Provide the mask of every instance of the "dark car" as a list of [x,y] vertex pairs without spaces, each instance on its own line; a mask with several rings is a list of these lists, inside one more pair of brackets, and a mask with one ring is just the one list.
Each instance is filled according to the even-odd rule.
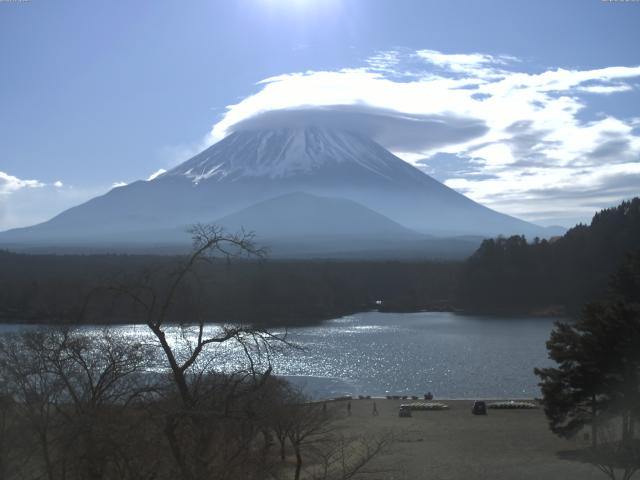
[[472,414],[477,415],[487,415],[487,407],[485,402],[483,401],[475,401],[473,405],[472,412]]
[[410,407],[407,405],[401,405],[399,411],[399,417],[410,417],[412,416],[412,412]]

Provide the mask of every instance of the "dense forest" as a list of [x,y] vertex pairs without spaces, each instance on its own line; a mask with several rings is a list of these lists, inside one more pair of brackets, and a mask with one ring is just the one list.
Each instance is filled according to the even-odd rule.
[[577,311],[587,302],[597,300],[606,294],[608,281],[613,272],[625,261],[625,257],[640,249],[640,198],[635,198],[612,208],[603,210],[595,214],[590,225],[581,224],[571,229],[563,236],[549,241],[536,239],[530,243],[520,236],[484,240],[480,247],[465,263],[460,273],[460,280],[456,298],[456,305],[465,310],[495,312],[526,312],[539,311],[572,313]]
[[[292,324],[307,323],[374,308],[396,310],[451,309],[461,263],[447,262],[404,262],[231,260],[216,259],[198,267],[197,275],[187,280],[172,308],[174,321],[183,321],[199,315],[212,322],[250,322],[256,324]],[[167,288],[172,274],[183,257],[120,255],[31,255],[0,252],[0,321],[49,322],[76,321],[87,323],[114,323],[143,321],[138,314],[116,291],[139,286],[143,282],[151,282],[160,290]]]
[[[629,254],[640,247],[640,199],[636,198],[595,214],[590,225],[578,225],[559,238],[529,242],[521,236],[485,240],[477,251],[465,262],[411,261],[291,261],[260,259],[212,259],[199,267],[184,284],[171,307],[173,321],[241,322],[265,325],[282,324],[304,324],[373,308],[389,311],[452,310],[476,313],[530,314],[534,313],[561,314],[577,312],[583,304],[603,296],[610,276]],[[71,322],[94,323],[144,322],[135,307],[119,293],[151,284],[159,291],[169,288],[170,279],[185,257],[141,255],[27,255],[0,251],[0,321],[46,323]]]

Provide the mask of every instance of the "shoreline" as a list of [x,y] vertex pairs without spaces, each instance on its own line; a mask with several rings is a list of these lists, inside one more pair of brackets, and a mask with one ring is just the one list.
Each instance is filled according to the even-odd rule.
[[[513,311],[499,310],[493,311],[477,310],[467,310],[455,308],[427,308],[418,307],[414,308],[373,308],[339,312],[325,318],[315,318],[297,322],[280,322],[265,324],[255,324],[255,328],[299,328],[320,326],[327,322],[349,316],[374,312],[385,314],[445,313],[449,313],[461,316],[468,316],[506,318],[510,317],[514,319],[549,318],[568,318],[571,314],[566,309],[553,307],[526,311]],[[142,321],[130,320],[114,321],[107,323],[46,321],[46,319],[27,319],[9,318],[0,316],[0,325],[31,326],[79,326],[83,327],[90,326],[100,328],[112,326],[137,325],[142,326],[147,324]],[[248,323],[230,321],[225,323],[210,321],[204,325],[219,325],[223,324],[236,325],[252,325]],[[181,322],[165,322],[171,326],[178,326]]]
[[471,414],[473,400],[449,400],[434,398],[433,402],[448,402],[448,408],[441,410],[412,410],[412,417],[399,417],[399,407],[403,400],[376,401],[377,414],[373,414],[373,398],[368,401],[353,400],[349,411],[345,402],[331,403],[328,409],[337,416],[333,424],[343,435],[370,439],[383,438],[392,434],[393,439],[388,449],[373,461],[368,468],[367,480],[414,479],[431,478],[441,480],[480,479],[503,480],[565,480],[569,479],[598,480],[602,474],[595,466],[573,460],[569,453],[582,451],[591,444],[580,435],[572,440],[562,439],[552,433],[542,408],[526,409],[489,409],[486,416]]
[[437,397],[427,400],[423,397],[415,398],[389,398],[385,396],[368,396],[364,398],[360,398],[357,396],[353,396],[349,399],[347,395],[343,397],[338,397],[314,400],[313,402],[328,402],[353,401],[381,400],[396,401],[401,401],[438,402],[462,402],[485,401],[501,402],[508,401],[522,401],[539,402],[539,398],[535,397],[499,397],[495,396],[489,397],[453,398],[445,398]]

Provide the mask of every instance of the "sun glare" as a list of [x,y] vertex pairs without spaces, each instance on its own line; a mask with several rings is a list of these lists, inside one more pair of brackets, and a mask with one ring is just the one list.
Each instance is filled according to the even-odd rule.
[[280,12],[289,14],[294,13],[308,15],[320,15],[324,14],[335,13],[339,10],[340,4],[340,0],[258,0],[269,10],[275,12]]

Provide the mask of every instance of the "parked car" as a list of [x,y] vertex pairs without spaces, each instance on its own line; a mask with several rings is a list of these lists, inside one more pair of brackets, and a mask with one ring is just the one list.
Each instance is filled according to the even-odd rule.
[[412,417],[412,412],[409,406],[407,405],[401,405],[399,411],[399,417]]
[[472,412],[472,414],[477,415],[487,415],[487,407],[486,402],[482,401],[475,401],[473,405]]

